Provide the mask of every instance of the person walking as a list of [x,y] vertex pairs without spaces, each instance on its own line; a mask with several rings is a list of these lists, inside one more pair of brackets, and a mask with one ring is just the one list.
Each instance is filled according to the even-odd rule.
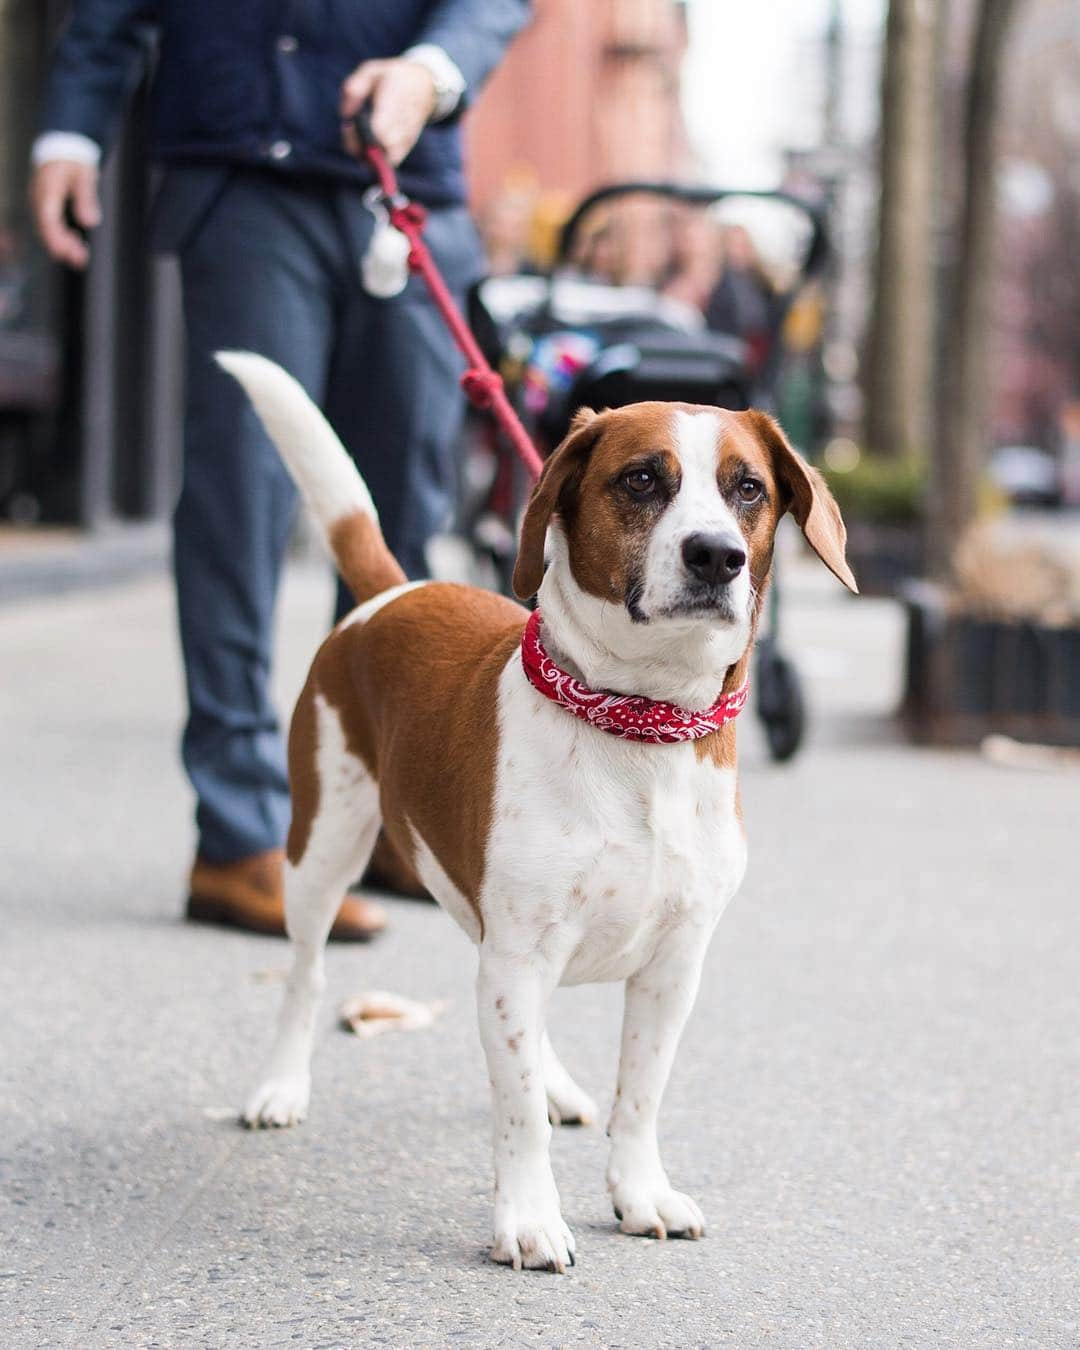
[[[446,521],[452,505],[454,448],[463,408],[458,383],[461,361],[418,277],[392,298],[368,294],[361,279],[377,223],[364,195],[372,181],[350,121],[369,102],[373,131],[398,169],[402,189],[429,209],[426,240],[459,298],[482,267],[478,239],[466,207],[459,117],[529,15],[529,0],[282,0],[75,0],[47,81],[41,132],[32,150],[31,200],[39,233],[51,257],[74,268],[87,267],[90,233],[99,223],[98,166],[119,128],[127,98],[153,60],[154,154],[165,169],[149,227],[152,247],[179,257],[185,326],[186,375],[183,484],[174,519],[174,569],[189,708],[181,755],[197,799],[198,848],[189,886],[188,916],[273,934],[284,931],[283,842],[290,814],[283,742],[268,688],[275,598],[297,499],[291,480],[239,388],[212,361],[217,349],[252,349],[292,372],[327,413],[372,489],[389,544],[411,578],[426,576],[425,544]],[[331,937],[364,941],[385,925],[379,906],[352,895],[344,897]],[[338,618],[353,605],[339,581]]]

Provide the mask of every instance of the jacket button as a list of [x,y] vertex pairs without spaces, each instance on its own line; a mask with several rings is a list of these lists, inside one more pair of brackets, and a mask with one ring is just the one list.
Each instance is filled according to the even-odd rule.
[[282,35],[277,40],[277,50],[283,54],[293,54],[297,49],[299,44],[297,38],[292,35]]
[[290,142],[285,140],[279,140],[274,142],[269,146],[268,151],[269,156],[276,160],[282,160],[288,157],[292,151],[292,147]]

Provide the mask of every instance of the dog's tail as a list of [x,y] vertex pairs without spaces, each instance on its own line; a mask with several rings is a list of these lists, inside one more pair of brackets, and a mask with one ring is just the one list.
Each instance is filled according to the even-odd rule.
[[344,580],[359,604],[406,580],[405,574],[385,543],[372,497],[358,470],[326,418],[295,379],[274,362],[251,352],[216,352],[216,362],[242,385],[323,532],[329,549]]

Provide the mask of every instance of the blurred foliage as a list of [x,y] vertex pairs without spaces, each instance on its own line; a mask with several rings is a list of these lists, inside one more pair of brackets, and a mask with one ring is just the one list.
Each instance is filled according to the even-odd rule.
[[926,480],[926,466],[922,460],[914,457],[879,457],[863,453],[855,467],[841,471],[823,466],[822,471],[846,521],[893,525],[914,525],[920,519],[922,499]]

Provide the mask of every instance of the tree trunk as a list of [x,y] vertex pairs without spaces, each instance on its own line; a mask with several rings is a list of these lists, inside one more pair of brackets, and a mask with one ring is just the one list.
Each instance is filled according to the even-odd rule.
[[965,100],[963,139],[964,186],[944,330],[943,375],[934,460],[928,488],[928,555],[931,573],[943,581],[950,575],[952,550],[975,516],[990,401],[988,365],[996,232],[996,162],[995,145],[1002,81],[1004,44],[1018,0],[982,0],[976,20]]
[[873,308],[864,379],[866,443],[871,452],[896,456],[926,454],[931,426],[930,387],[933,320],[932,240],[933,231],[936,111],[936,56],[940,35],[939,15],[945,9],[929,0],[890,0],[885,41],[880,148],[881,191]]

